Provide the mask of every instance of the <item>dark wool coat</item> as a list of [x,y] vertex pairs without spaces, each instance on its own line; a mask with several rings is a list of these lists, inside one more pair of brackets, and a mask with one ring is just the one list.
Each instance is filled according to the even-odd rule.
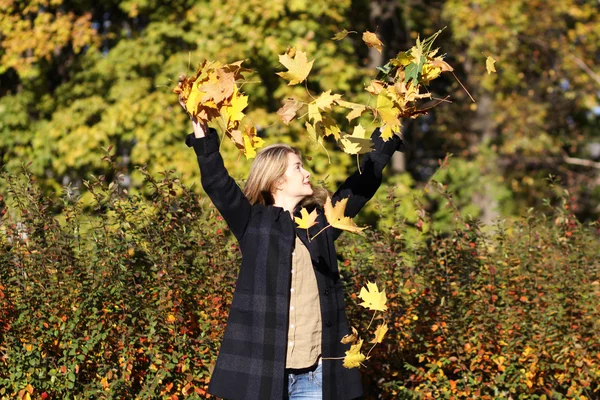
[[[219,150],[219,136],[212,128],[204,138],[195,138],[193,134],[187,137],[186,144],[195,150],[201,172],[201,182],[204,189],[224,218],[241,247],[242,262],[223,340],[208,392],[218,397],[249,400],[282,399],[287,397],[285,369],[286,361],[292,254],[296,234],[303,241],[310,253],[318,285],[322,320],[323,399],[341,400],[359,397],[362,391],[358,369],[343,368],[341,360],[326,360],[330,357],[343,357],[350,346],[339,343],[343,336],[350,332],[345,312],[343,287],[338,270],[334,242],[342,231],[329,228],[309,243],[306,230],[297,228],[289,212],[275,206],[251,205],[224,166]],[[397,136],[384,144],[377,131],[373,134],[375,149],[363,157],[361,172],[351,175],[332,197],[333,204],[343,198],[348,198],[346,216],[354,217],[377,190],[382,180],[382,171],[402,142]],[[317,224],[309,229],[312,237],[327,224],[322,209],[318,208]]]

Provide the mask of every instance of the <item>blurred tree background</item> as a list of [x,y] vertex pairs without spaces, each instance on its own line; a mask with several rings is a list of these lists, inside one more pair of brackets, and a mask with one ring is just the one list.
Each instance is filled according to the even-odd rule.
[[[150,174],[174,168],[187,185],[199,181],[196,160],[182,142],[191,125],[170,91],[181,73],[191,73],[204,58],[230,62],[243,59],[254,72],[243,89],[250,97],[249,116],[267,143],[282,141],[294,143],[310,156],[313,176],[332,187],[356,167],[353,158],[334,150],[330,166],[325,155],[303,135],[303,122],[282,125],[275,113],[286,97],[305,89],[289,86],[274,73],[283,69],[276,59],[289,46],[297,46],[316,59],[307,87],[312,91],[332,90],[350,101],[368,101],[364,85],[375,76],[375,68],[414,44],[418,34],[423,38],[446,26],[436,44],[477,102],[473,103],[451,74],[445,74],[430,87],[436,98],[450,96],[451,104],[442,103],[423,118],[403,121],[403,134],[412,150],[397,156],[387,182],[410,194],[430,178],[447,152],[454,154],[447,171],[438,178],[448,185],[462,211],[489,223],[502,215],[515,215],[552,197],[544,180],[552,173],[573,196],[572,206],[580,221],[596,220],[600,213],[600,109],[599,102],[600,12],[598,2],[589,0],[434,0],[336,1],[278,0],[173,1],[139,0],[93,2],[85,0],[2,0],[0,34],[0,164],[10,171],[27,162],[48,195],[58,194],[66,184],[89,200],[81,182],[92,174],[103,174],[102,149],[112,145],[122,177],[118,184],[132,193],[142,190],[142,177],[133,166],[147,164]],[[329,39],[342,29],[376,32],[385,45],[383,53],[367,48],[357,34],[338,42]],[[236,179],[245,178],[249,164],[228,141],[223,147],[227,163]],[[426,209],[444,219],[435,195],[426,196]],[[497,61],[498,74],[486,74],[485,57],[492,55]],[[375,223],[375,213],[365,214],[366,222]]]

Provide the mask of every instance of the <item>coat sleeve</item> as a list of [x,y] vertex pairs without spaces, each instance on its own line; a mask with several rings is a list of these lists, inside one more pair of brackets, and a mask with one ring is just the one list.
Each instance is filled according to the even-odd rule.
[[224,218],[237,240],[241,241],[249,221],[251,212],[251,206],[249,202],[238,185],[230,175],[224,165],[222,157],[219,151],[219,137],[215,129],[210,128],[205,137],[201,138],[196,138],[193,134],[189,134],[186,138],[186,145],[193,148],[196,154],[201,174],[201,183],[208,196]]
[[[341,199],[348,198],[345,215],[354,218],[363,207],[375,194],[382,182],[382,173],[384,168],[389,162],[392,156],[396,150],[403,151],[404,147],[403,141],[396,135],[386,142],[381,138],[379,129],[376,129],[372,135],[374,150],[366,154],[361,162],[360,169],[350,176],[346,180],[337,190],[332,197],[332,203],[334,204]],[[335,241],[343,231],[336,229],[332,233]]]

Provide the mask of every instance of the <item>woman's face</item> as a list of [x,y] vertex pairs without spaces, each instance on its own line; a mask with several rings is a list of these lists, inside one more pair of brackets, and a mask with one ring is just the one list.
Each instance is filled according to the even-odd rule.
[[303,198],[313,194],[313,190],[310,184],[310,173],[303,168],[302,161],[298,155],[290,152],[288,155],[288,162],[286,171],[283,177],[283,180],[278,187],[278,189],[282,195],[297,198]]

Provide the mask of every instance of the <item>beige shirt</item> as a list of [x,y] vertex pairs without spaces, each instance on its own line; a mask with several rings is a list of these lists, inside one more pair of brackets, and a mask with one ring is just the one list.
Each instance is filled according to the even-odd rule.
[[317,282],[309,252],[301,240],[296,235],[295,249],[292,255],[292,260],[288,340],[286,368],[293,368],[297,369],[310,367],[316,363],[321,353],[321,336],[322,330],[320,305]]

